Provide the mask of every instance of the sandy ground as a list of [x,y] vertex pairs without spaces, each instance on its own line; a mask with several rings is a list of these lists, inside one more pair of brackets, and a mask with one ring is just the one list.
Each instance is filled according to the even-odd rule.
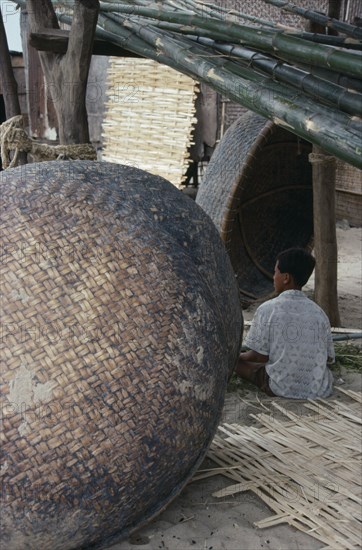
[[[259,529],[254,526],[254,522],[271,516],[272,512],[258,497],[249,492],[222,499],[212,498],[212,493],[230,484],[228,480],[220,476],[216,476],[207,480],[190,482],[178,497],[155,520],[132,536],[129,540],[112,546],[110,550],[257,550],[261,549],[282,550],[315,550],[323,548],[323,543],[287,525],[281,525],[266,529]],[[362,291],[361,287],[362,263],[361,247],[362,243],[362,228],[350,228],[342,223],[337,225],[338,254],[339,304],[342,326],[362,330]],[[236,422],[248,424],[253,422],[249,415],[261,411],[260,403],[267,404],[270,399],[256,390],[239,389],[227,393],[221,422]],[[361,374],[343,370],[341,376],[336,374],[336,383],[347,389],[361,390]],[[255,308],[251,308],[243,313],[246,320],[251,320]],[[311,279],[306,288],[307,294],[312,294],[315,282]],[[293,407],[293,400],[283,400],[283,405]],[[206,460],[201,468],[211,467]]]

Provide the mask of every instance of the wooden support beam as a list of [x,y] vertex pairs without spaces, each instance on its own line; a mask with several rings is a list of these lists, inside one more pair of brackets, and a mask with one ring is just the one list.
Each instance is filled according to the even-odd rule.
[[336,175],[335,164],[336,158],[330,156],[318,147],[314,146],[310,159],[313,169],[313,200],[314,222],[314,248],[316,261],[315,274],[315,300],[326,313],[332,326],[337,327],[341,324],[338,304],[337,273],[338,252],[337,245],[335,215],[335,181]]
[[[21,114],[20,104],[18,94],[18,86],[14,75],[4,24],[1,9],[0,10],[0,87],[4,102],[6,118],[8,119]],[[27,155],[22,151],[18,156],[18,164],[26,164],[27,160]]]
[[[43,28],[29,34],[29,44],[37,50],[45,52],[50,52],[58,54],[64,54],[67,52],[70,32],[67,30]],[[97,55],[123,57],[142,57],[136,54],[104,40],[94,39],[92,54]]]
[[[60,144],[78,144],[89,143],[89,134],[86,105],[86,92],[89,69],[99,10],[99,0],[75,0],[72,22],[66,52],[61,54],[45,51],[39,53],[42,67],[57,115],[59,126],[59,138]],[[51,0],[27,0],[26,4],[29,20],[29,33],[36,33],[45,28],[58,31],[60,27]]]
[[18,86],[13,72],[8,45],[2,14],[0,9],[0,72],[1,92],[4,98],[6,117],[8,119],[20,114],[21,114],[18,96]]

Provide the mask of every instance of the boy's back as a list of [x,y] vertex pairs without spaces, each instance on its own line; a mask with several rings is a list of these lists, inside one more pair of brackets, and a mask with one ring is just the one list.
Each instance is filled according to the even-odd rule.
[[334,351],[332,337],[328,318],[320,307],[307,297],[302,291],[293,289],[284,291],[277,297],[261,305],[256,312],[252,325],[245,343],[249,347],[259,353],[268,357],[265,368],[268,375],[270,388],[274,394],[286,397],[303,399],[329,396],[332,392],[333,377],[327,365],[328,358],[334,360]]

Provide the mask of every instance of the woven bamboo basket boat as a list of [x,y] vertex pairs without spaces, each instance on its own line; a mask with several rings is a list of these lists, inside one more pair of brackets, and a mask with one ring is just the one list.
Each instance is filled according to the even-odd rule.
[[214,152],[198,191],[196,201],[214,221],[229,254],[238,282],[242,302],[246,304],[256,300],[268,297],[273,291],[272,281],[276,255],[281,251],[293,246],[311,247],[313,232],[312,171],[308,158],[311,145],[277,125],[251,112],[246,112],[228,129]]
[[3,547],[8,550],[39,549],[101,548],[124,538],[158,513],[176,496],[201,463],[216,429],[223,404],[228,374],[237,359],[242,331],[242,320],[234,274],[218,233],[204,212],[166,180],[131,167],[87,161],[57,161],[29,165],[0,173],[2,194],[1,225],[2,252],[1,351],[3,378],[1,388],[3,418],[1,475],[3,490],[1,532]]

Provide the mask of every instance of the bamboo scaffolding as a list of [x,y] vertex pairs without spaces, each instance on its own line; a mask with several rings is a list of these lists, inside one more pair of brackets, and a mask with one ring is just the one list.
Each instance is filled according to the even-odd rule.
[[[251,416],[259,422],[260,427],[222,424],[210,448],[208,455],[218,466],[214,471],[215,475],[222,475],[233,481],[232,485],[214,493],[214,497],[223,498],[250,490],[258,496],[274,511],[274,515],[256,523],[257,527],[264,528],[287,523],[323,542],[330,549],[355,549],[360,545],[361,495],[360,473],[361,463],[361,447],[359,438],[361,419],[360,401],[362,397],[359,393],[340,389],[348,401],[320,400],[300,403],[299,415],[275,401],[271,402],[275,412],[271,410],[266,413]],[[212,470],[198,472],[196,479],[212,476]]]

